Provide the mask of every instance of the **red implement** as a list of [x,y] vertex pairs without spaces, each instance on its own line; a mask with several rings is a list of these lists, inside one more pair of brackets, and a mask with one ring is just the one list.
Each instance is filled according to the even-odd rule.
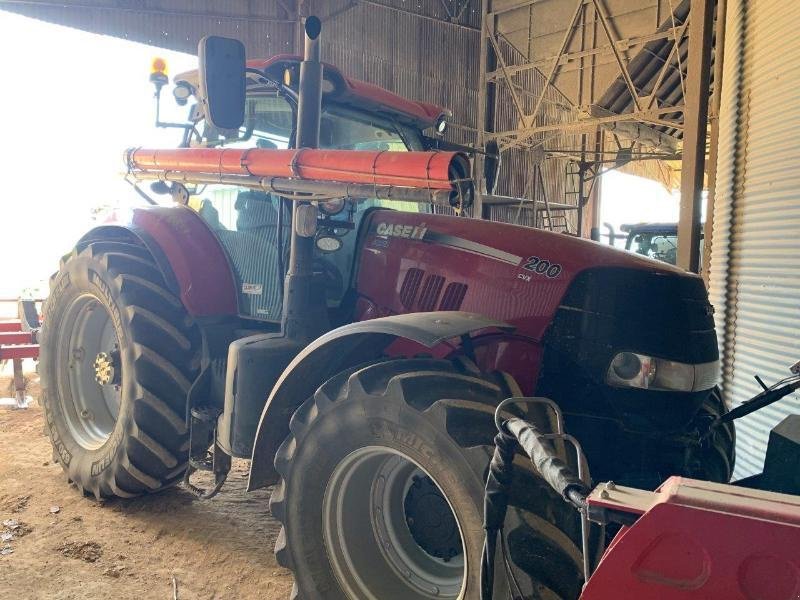
[[216,175],[242,175],[361,184],[412,187],[441,190],[452,189],[453,183],[454,163],[466,161],[464,154],[453,152],[423,152],[322,150],[302,149],[298,150],[199,148],[167,149],[138,149],[127,150],[126,161],[131,170],[149,172],[175,171]]
[[800,497],[676,477],[672,477],[654,493],[618,486],[600,485],[591,495],[588,501],[593,510],[603,509],[640,516],[634,525],[622,529],[608,549],[584,590],[580,600],[673,600],[797,600],[800,593]]
[[0,332],[18,332],[22,330],[21,320],[8,320],[6,321],[0,321]]
[[34,341],[31,332],[0,332],[0,346],[4,346],[20,344],[30,344]]
[[38,358],[39,354],[39,344],[26,344],[24,345],[0,346],[0,360],[16,360],[31,358]]

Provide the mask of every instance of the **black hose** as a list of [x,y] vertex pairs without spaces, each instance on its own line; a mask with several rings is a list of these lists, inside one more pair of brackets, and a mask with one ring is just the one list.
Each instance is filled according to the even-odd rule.
[[486,534],[481,564],[481,587],[480,596],[481,600],[491,600],[494,586],[494,580],[496,547],[498,535],[503,527],[508,505],[508,499],[513,476],[513,460],[518,445],[515,439],[500,431],[495,437],[495,450],[489,466],[484,501],[484,528]]
[[512,418],[505,423],[505,428],[519,443],[522,449],[530,458],[536,470],[549,485],[567,501],[579,509],[583,507],[588,491],[585,485],[553,450],[549,441],[543,438],[543,434],[536,429],[533,425],[519,418]]
[[555,452],[543,433],[539,432],[533,425],[519,418],[512,418],[503,423],[498,422],[500,431],[495,437],[495,450],[489,466],[484,499],[484,527],[486,534],[481,562],[480,591],[480,600],[491,600],[493,596],[495,564],[498,534],[502,537],[503,524],[505,519],[513,476],[513,462],[516,451],[520,448],[530,457],[534,467],[546,482],[569,503],[581,511],[585,506],[589,490]]

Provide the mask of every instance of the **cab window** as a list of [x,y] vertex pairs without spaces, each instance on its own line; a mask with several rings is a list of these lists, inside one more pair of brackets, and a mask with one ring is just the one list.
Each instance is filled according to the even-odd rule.
[[[240,313],[247,317],[275,321],[281,317],[283,277],[288,263],[288,252],[291,233],[291,206],[276,196],[262,191],[230,185],[219,184],[200,187],[188,202],[209,225],[226,251],[239,282]],[[324,149],[405,151],[421,147],[415,133],[377,115],[362,113],[342,107],[329,106],[322,111],[320,129],[320,147]],[[334,252],[315,251],[314,270],[323,278],[329,307],[337,307],[344,296],[355,261],[357,232],[361,219],[368,207],[379,206],[410,212],[429,212],[429,206],[413,202],[384,201],[370,199],[357,202],[348,201],[340,213],[327,218],[327,229],[340,238],[342,246]],[[295,107],[273,90],[265,89],[248,95],[245,121],[237,138],[232,139],[206,126],[204,132],[204,145],[212,147],[286,149],[294,142]]]

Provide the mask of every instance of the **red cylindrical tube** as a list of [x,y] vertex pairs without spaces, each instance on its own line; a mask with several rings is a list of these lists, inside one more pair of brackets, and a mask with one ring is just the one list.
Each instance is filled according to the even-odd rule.
[[138,149],[127,151],[128,168],[143,171],[179,171],[210,174],[252,175],[262,177],[279,177],[352,183],[426,188],[431,189],[451,189],[453,185],[451,164],[463,159],[463,155],[455,152],[366,151],[302,149],[298,150],[199,148],[162,150]]

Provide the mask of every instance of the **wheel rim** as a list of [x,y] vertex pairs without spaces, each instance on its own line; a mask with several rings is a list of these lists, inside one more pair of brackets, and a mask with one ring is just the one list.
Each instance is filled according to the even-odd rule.
[[96,297],[89,295],[82,295],[75,299],[68,308],[62,320],[61,349],[59,372],[66,375],[67,393],[59,394],[64,420],[72,436],[78,444],[87,449],[98,449],[108,440],[115,426],[120,407],[120,393],[122,378],[119,354],[119,341],[110,314]]
[[461,527],[453,510],[433,478],[408,456],[394,450],[382,447],[366,447],[351,453],[338,464],[327,484],[323,505],[324,543],[336,578],[349,597],[382,600],[421,598],[461,598],[464,592],[466,574]]

